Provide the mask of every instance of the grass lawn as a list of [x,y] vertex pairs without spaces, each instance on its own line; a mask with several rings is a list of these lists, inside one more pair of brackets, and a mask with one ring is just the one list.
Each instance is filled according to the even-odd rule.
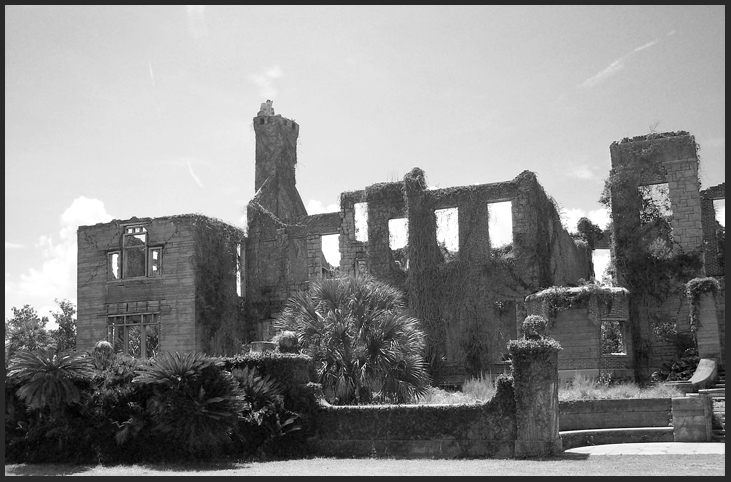
[[167,465],[95,466],[78,466],[55,464],[22,464],[5,466],[5,476],[206,476],[311,476],[315,475],[374,476],[543,476],[559,475],[574,476],[725,476],[725,455],[594,455],[566,453],[559,456],[543,459],[469,459],[463,460],[405,459],[350,459],[316,458],[282,461],[237,463],[221,462]]

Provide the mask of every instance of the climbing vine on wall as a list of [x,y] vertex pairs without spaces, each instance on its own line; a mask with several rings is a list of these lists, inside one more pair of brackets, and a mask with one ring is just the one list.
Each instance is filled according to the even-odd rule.
[[[605,205],[612,214],[613,235],[611,240],[614,257],[614,269],[618,282],[632,293],[629,304],[632,337],[636,361],[646,363],[649,359],[651,345],[643,336],[639,322],[648,318],[647,306],[650,298],[660,303],[674,296],[681,296],[686,282],[698,274],[703,267],[702,248],[686,251],[674,242],[671,229],[672,217],[661,200],[650,198],[643,186],[665,178],[666,173],[660,155],[661,147],[657,142],[642,143],[625,147],[626,155],[633,161],[629,166],[618,166],[606,180],[599,202]],[[656,133],[622,140],[622,144],[676,136],[689,135],[684,130],[673,133]]]
[[196,276],[196,319],[204,326],[204,351],[210,355],[233,355],[239,352],[242,345],[246,339],[243,300],[237,293],[236,284],[237,261],[239,254],[237,247],[243,250],[245,243],[244,231],[214,218],[196,214],[191,215],[195,241],[195,249],[193,258]]
[[[515,327],[510,309],[516,306],[511,300],[523,298],[531,287],[523,280],[527,277],[523,271],[530,262],[525,260],[529,257],[535,260],[542,258],[539,254],[525,253],[525,259],[517,260],[512,244],[495,249],[487,249],[487,232],[480,231],[476,226],[485,225],[489,215],[485,197],[477,194],[479,187],[459,186],[460,248],[458,253],[451,253],[437,242],[435,207],[437,203],[436,195],[426,188],[426,180],[421,169],[415,168],[404,177],[404,187],[409,223],[408,253],[410,262],[406,290],[409,295],[409,306],[422,321],[426,332],[428,357],[434,360],[443,360],[448,349],[450,362],[464,367],[469,375],[477,376],[491,368],[491,364],[501,361],[509,334],[500,327],[503,322]],[[431,373],[437,380],[440,373]],[[547,266],[543,271],[546,275],[549,270]]]
[[700,325],[700,321],[698,317],[700,298],[702,294],[709,293],[716,297],[720,290],[720,283],[715,278],[707,277],[695,278],[687,282],[685,290],[689,305],[689,315],[691,328],[691,332],[695,334],[697,329]]
[[625,289],[598,285],[591,282],[584,282],[579,287],[560,286],[554,286],[528,296],[525,301],[537,301],[541,303],[542,311],[547,316],[551,326],[554,326],[556,317],[559,311],[579,307],[585,307],[591,298],[597,299],[599,310],[598,316],[606,315],[610,313],[614,304],[627,298],[629,292]]

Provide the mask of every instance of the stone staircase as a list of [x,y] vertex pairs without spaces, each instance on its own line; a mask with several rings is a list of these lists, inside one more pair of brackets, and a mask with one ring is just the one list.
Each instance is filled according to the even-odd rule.
[[711,398],[713,406],[712,430],[711,441],[725,443],[725,366],[719,366],[716,378],[712,386],[705,389],[698,389],[698,393],[687,393],[686,396],[694,397],[703,396],[707,396]]
[[725,443],[725,366],[720,366],[718,370],[718,375],[713,388],[698,391],[701,393],[706,393],[712,398],[713,404],[712,441]]

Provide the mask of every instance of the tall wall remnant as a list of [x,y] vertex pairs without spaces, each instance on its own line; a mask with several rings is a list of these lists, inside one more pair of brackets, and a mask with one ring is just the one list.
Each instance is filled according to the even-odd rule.
[[[693,136],[683,131],[667,133],[656,133],[612,143],[610,149],[612,168],[608,181],[612,219],[612,254],[619,284],[630,290],[629,314],[634,354],[636,375],[644,380],[664,361],[674,359],[682,349],[683,336],[689,345],[690,335],[688,307],[684,294],[685,283],[694,277],[705,276],[708,234],[702,221],[704,211],[698,176],[698,147]],[[645,186],[662,184],[667,186],[668,201],[647,198]]]

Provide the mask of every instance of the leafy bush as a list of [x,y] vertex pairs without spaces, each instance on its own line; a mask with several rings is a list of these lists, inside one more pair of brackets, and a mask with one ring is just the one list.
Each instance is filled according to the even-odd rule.
[[[87,413],[85,404],[93,368],[86,355],[65,351],[57,352],[54,347],[35,351],[19,350],[10,361],[6,379],[6,403],[10,402],[10,407],[6,406],[6,437],[10,435],[10,440],[6,440],[6,457],[27,462],[80,462],[93,460],[93,430],[86,418]],[[8,396],[7,387],[12,387],[13,393]],[[8,427],[8,420],[13,425]]]
[[408,315],[402,293],[398,289],[370,277],[345,277],[319,280],[312,283],[308,292],[301,292],[289,299],[285,309],[275,322],[276,329],[295,332],[303,350],[313,357],[318,367],[318,380],[328,401],[335,404],[354,404],[382,401],[401,403],[410,401],[425,393],[430,381],[424,357],[425,337],[418,320]]
[[57,352],[54,348],[35,351],[19,350],[11,360],[7,376],[12,379],[16,379],[20,384],[17,394],[22,401],[31,409],[49,409],[50,416],[59,413],[65,405],[78,404],[81,400],[81,392],[74,383],[76,379],[91,378],[93,371],[89,360],[82,354],[78,354],[68,351]]
[[168,443],[179,446],[182,451],[196,456],[207,457],[230,444],[232,432],[236,430],[241,413],[248,408],[241,390],[231,374],[221,369],[221,362],[197,352],[183,354],[162,352],[150,364],[140,366],[133,383],[153,385],[153,394],[144,410],[153,422],[152,429],[166,436]]
[[697,350],[694,348],[685,349],[685,351],[681,357],[673,361],[663,362],[660,368],[651,375],[652,382],[671,381],[685,381],[690,379],[693,375],[700,361]]
[[264,458],[271,455],[278,456],[297,453],[297,449],[289,446],[297,443],[289,444],[283,443],[282,438],[286,435],[299,431],[301,427],[298,422],[299,416],[285,408],[281,387],[271,376],[261,376],[255,368],[245,367],[241,369],[234,369],[231,374],[239,383],[243,396],[249,407],[240,422],[238,434],[245,452]]

